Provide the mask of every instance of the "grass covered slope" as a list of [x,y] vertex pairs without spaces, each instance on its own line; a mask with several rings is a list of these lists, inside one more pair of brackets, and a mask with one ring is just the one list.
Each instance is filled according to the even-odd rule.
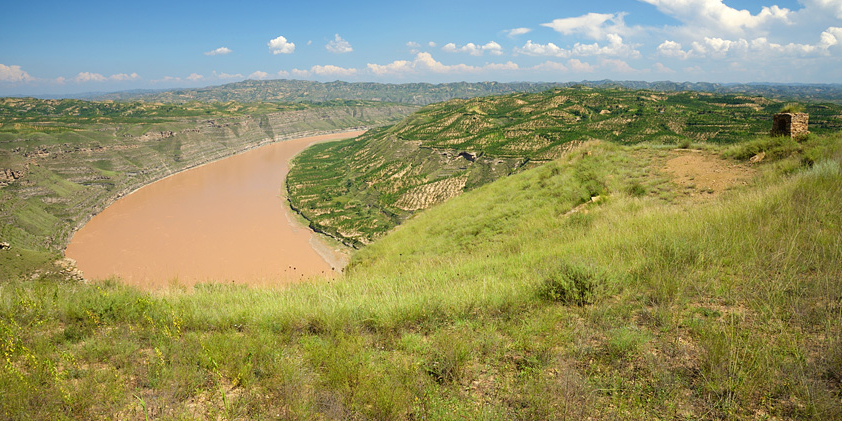
[[[580,142],[596,139],[628,144],[649,141],[670,144],[688,144],[703,141],[722,144],[731,143],[769,131],[771,116],[781,108],[782,102],[757,97],[689,92],[662,92],[616,89],[594,89],[578,87],[528,94],[524,93],[446,102],[425,107],[395,126],[370,132],[358,139],[314,146],[298,156],[287,180],[290,202],[316,229],[355,246],[369,243],[415,212],[502,177],[554,159]],[[842,107],[831,104],[809,104],[806,109],[810,114],[811,130],[819,134],[842,129]]]
[[148,294],[112,283],[87,285],[51,279],[0,283],[0,345],[4,358],[0,372],[0,415],[9,419],[97,418],[350,419],[839,419],[842,415],[842,195],[842,135],[812,136],[804,143],[764,138],[735,146],[726,153],[736,158],[767,152],[753,183],[697,200],[662,169],[677,151],[658,146],[589,142],[557,161],[484,186],[414,217],[388,236],[358,252],[345,280],[301,285],[282,290],[256,290],[232,286],[199,286],[195,290]]
[[291,137],[393,123],[414,110],[412,106],[360,101],[337,101],[319,104],[215,103],[170,104],[93,102],[74,100],[41,100],[29,98],[0,98],[0,241],[10,242],[14,248],[55,252],[65,247],[73,231],[117,198],[137,188],[176,172],[261,145]]

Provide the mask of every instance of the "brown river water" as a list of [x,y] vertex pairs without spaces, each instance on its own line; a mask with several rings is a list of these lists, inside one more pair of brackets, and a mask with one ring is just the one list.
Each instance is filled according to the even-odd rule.
[[232,282],[256,285],[276,285],[314,277],[331,277],[336,275],[343,257],[339,251],[328,246],[294,218],[286,202],[284,185],[289,159],[313,143],[357,136],[364,132],[347,132],[282,141],[175,174],[146,186],[120,199],[95,216],[73,236],[65,254],[77,262],[77,266],[89,280],[117,276],[125,283],[147,289],[156,289],[174,286],[188,286],[203,282]]

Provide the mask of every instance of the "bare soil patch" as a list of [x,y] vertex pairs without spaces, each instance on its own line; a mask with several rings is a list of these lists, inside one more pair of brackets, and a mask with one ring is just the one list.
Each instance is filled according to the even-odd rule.
[[671,176],[673,182],[683,187],[683,194],[695,200],[702,200],[716,196],[734,187],[745,185],[755,176],[755,170],[747,166],[729,161],[712,154],[697,150],[677,150],[671,152],[662,170]]

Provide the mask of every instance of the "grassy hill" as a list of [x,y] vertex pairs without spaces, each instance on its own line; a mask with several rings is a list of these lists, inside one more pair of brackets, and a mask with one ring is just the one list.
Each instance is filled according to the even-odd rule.
[[[759,97],[691,92],[661,92],[619,89],[595,89],[580,87],[557,89],[534,94],[522,93],[465,100],[454,100],[425,107],[395,126],[372,131],[357,139],[313,146],[297,157],[287,179],[291,206],[310,221],[311,227],[356,247],[367,244],[417,211],[502,177],[555,159],[577,144],[593,139],[629,144],[645,142],[678,145],[700,142],[727,144],[768,131],[771,127],[771,116],[781,108],[782,102]],[[842,129],[842,107],[832,104],[809,104],[810,130],[819,134]]]
[[0,98],[0,241],[6,241],[18,248],[53,252],[63,249],[75,229],[117,198],[137,188],[178,171],[268,143],[288,138],[360,127],[369,127],[394,123],[415,110],[413,106],[361,101],[338,101],[320,104],[218,103],[207,104],[195,102],[183,104],[94,102],[74,100],[41,100],[29,98]]
[[465,82],[437,84],[422,83],[388,84],[365,82],[352,83],[339,81],[325,83],[299,80],[248,80],[223,85],[200,88],[157,91],[127,91],[103,94],[99,93],[78,95],[79,99],[184,103],[196,100],[207,102],[233,101],[242,102],[286,102],[344,100],[373,100],[425,105],[457,98],[469,98],[518,92],[540,92],[548,89],[562,87],[620,88],[636,90],[669,91],[692,91],[722,94],[735,94],[766,97],[781,100],[796,100],[842,104],[842,84],[730,84],[660,81],[656,82],[634,81],[615,81],[609,80],[555,83],[512,82],[508,83],[494,82],[469,83]]
[[[57,271],[0,285],[0,417],[7,419],[555,419],[631,420],[648,419],[841,419],[842,410],[842,134],[832,134],[802,140],[762,137],[728,141],[734,145],[706,142],[691,150],[656,142],[586,141],[544,165],[489,183],[417,215],[385,237],[358,252],[344,280],[301,284],[276,291],[215,284],[148,294],[111,282],[91,285],[66,281]],[[720,167],[743,175],[742,182],[705,185]],[[746,160],[762,152],[766,158],[752,165]],[[710,166],[709,174],[690,171]]]

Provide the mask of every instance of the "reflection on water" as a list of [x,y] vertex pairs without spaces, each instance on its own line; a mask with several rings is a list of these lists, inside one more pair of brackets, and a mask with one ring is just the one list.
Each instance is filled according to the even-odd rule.
[[117,275],[127,283],[145,288],[159,288],[173,284],[190,285],[200,282],[231,282],[257,284],[277,284],[314,276],[333,276],[331,265],[311,247],[311,231],[295,223],[281,194],[290,158],[314,142],[358,136],[362,131],[289,140],[266,146],[174,175],[144,187],[114,203],[96,216],[74,235],[66,251],[66,256],[76,260],[79,269],[91,280]]

